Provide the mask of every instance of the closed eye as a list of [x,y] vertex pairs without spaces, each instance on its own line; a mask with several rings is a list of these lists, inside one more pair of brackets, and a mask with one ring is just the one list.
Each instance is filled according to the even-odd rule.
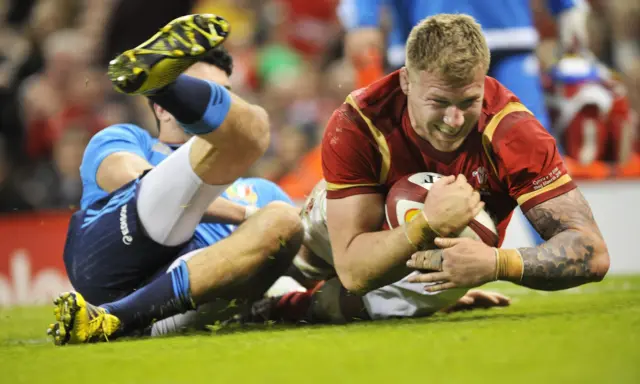
[[463,101],[459,106],[462,109],[466,109],[472,106],[478,99],[478,98],[473,97],[475,98],[470,98]]
[[440,106],[446,107],[446,106],[450,105],[450,102],[446,101],[448,100],[436,99],[432,99],[432,101],[436,103]]

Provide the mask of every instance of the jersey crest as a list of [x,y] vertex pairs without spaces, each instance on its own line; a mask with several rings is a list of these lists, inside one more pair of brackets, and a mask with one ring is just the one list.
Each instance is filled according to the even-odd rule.
[[247,203],[249,205],[256,205],[258,201],[258,196],[252,184],[244,183],[236,183],[227,188],[226,193],[230,200]]

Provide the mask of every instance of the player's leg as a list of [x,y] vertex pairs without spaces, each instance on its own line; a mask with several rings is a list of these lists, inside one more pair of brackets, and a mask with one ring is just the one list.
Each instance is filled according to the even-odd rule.
[[370,319],[362,297],[350,293],[344,288],[338,278],[334,277],[327,280],[318,282],[315,287],[304,292],[295,291],[276,297],[265,298],[257,301],[246,311],[228,321],[230,323],[259,323],[267,321],[274,321],[288,323],[297,323],[301,322],[315,324],[327,323],[340,324],[358,320],[366,320]]
[[[332,267],[313,255],[304,245],[295,256],[293,262],[284,273],[277,271],[278,281],[264,294],[270,298],[277,298],[275,303],[267,303],[270,305],[275,304],[283,298],[297,314],[288,316],[282,313],[282,317],[294,321],[302,320],[307,310],[305,302],[310,303],[310,294],[305,293],[319,286],[322,280],[336,276]],[[191,330],[205,330],[207,326],[220,322],[224,324],[229,322],[248,321],[243,315],[249,316],[254,301],[242,302],[219,299],[198,307],[197,311],[191,311],[168,318],[154,323],[151,330],[151,336],[159,336]],[[319,314],[315,318],[321,317],[326,320],[316,320],[316,322],[337,322],[327,318],[332,312],[332,297],[339,301],[340,294],[336,295],[327,292],[334,283],[327,285],[325,296],[321,297],[318,304],[319,308],[329,307],[315,311]],[[361,300],[350,302],[346,306],[355,314],[361,314],[364,310],[364,304]],[[268,314],[254,310],[254,318],[259,315],[259,320],[263,319],[268,320]],[[171,270],[179,265],[179,259],[168,268]],[[188,259],[197,252],[181,257],[181,259]],[[291,293],[300,293],[300,295],[288,295]],[[342,290],[342,294],[346,294],[346,290]]]
[[134,180],[103,198],[93,203],[86,209],[75,212],[70,221],[63,256],[67,274],[75,290],[81,293],[86,299],[95,304],[100,304],[120,299],[140,287],[141,282],[149,279],[161,268],[172,262],[183,247],[169,247],[162,245],[148,237],[136,213],[138,197],[139,182]]
[[[126,186],[126,194],[120,190],[88,211],[76,231],[83,234],[70,233],[74,241],[64,253],[70,276],[77,276],[74,286],[98,304],[116,299],[136,288],[159,269],[174,260],[179,250],[178,246],[189,240],[207,207],[244,169],[260,155],[264,139],[261,129],[255,129],[254,136],[245,134],[256,124],[241,125],[245,115],[237,107],[260,110],[241,101],[233,102],[225,89],[212,83],[187,77],[176,80],[176,76],[200,55],[212,49],[225,39],[229,27],[225,21],[212,15],[184,16],[171,22],[152,38],[138,47],[122,54],[112,62],[109,69],[111,77],[123,92],[132,93],[155,90],[173,101],[172,112],[210,132],[203,136],[214,137],[220,133],[235,144],[235,154],[228,150],[202,154],[202,147],[213,146],[201,138],[193,138],[139,181]],[[203,180],[205,176],[209,177],[212,163],[218,164],[215,175],[222,175],[216,180]],[[220,170],[219,162],[237,165],[224,172]],[[234,139],[233,131],[242,137],[247,140]],[[210,106],[212,98],[220,103]],[[205,167],[204,171],[196,172],[198,167]],[[191,84],[193,93],[187,92]],[[174,47],[164,51],[162,47]]]
[[[123,299],[97,307],[91,306],[78,293],[64,294],[59,298],[60,321],[52,326],[51,331],[57,344],[98,341],[148,327],[154,320],[159,320],[194,309],[200,304],[211,302],[216,298],[255,300],[262,295],[277,278],[287,269],[302,243],[302,228],[296,209],[286,204],[276,202],[268,205],[255,214],[244,223],[229,237],[196,253],[187,261],[182,260],[179,265],[168,273],[162,275]],[[103,322],[107,325],[106,330],[97,325]]]
[[[217,321],[223,321],[238,313],[244,306],[241,300],[232,300],[233,305],[226,306],[230,301],[216,296],[215,301],[199,307],[197,311],[191,311],[154,323],[151,335],[158,335],[176,332],[182,329],[203,329],[205,325],[213,324]],[[298,209],[294,208],[294,204],[284,191],[275,184],[264,179],[256,178],[246,178],[239,182],[235,183],[233,189],[228,191],[228,197],[233,201],[245,204],[255,204],[258,208],[276,202],[289,203],[290,207],[285,206],[281,207],[292,213],[297,213]],[[287,266],[291,269],[291,264],[282,265],[260,274],[259,278],[265,278],[270,288],[265,293],[264,284],[254,284],[253,281],[247,285],[258,287],[254,298],[262,297],[267,294],[274,295],[279,295],[293,290],[302,288],[294,279],[285,277],[285,270]],[[192,253],[179,258],[186,261],[198,253]],[[180,260],[176,260],[167,270],[171,270],[179,265]],[[256,241],[272,241],[267,237]],[[268,248],[269,244],[263,244],[264,249]],[[247,304],[251,304],[254,300],[250,300]],[[277,279],[276,284],[270,284]],[[289,261],[288,256],[284,260]]]
[[428,316],[452,305],[466,293],[467,289],[453,289],[433,294],[424,291],[424,284],[409,283],[405,279],[370,292],[363,296],[359,296],[349,293],[335,277],[321,283],[315,288],[306,292],[294,292],[275,298],[262,299],[253,305],[249,312],[240,317],[240,322],[257,322],[269,320],[273,321],[319,323],[346,323],[358,320],[373,320],[393,318],[420,317]]
[[186,131],[199,137],[194,143],[190,153],[190,162],[194,171],[207,184],[226,184],[234,180],[248,168],[267,148],[269,135],[268,118],[264,110],[243,100],[218,84],[180,74],[199,58],[219,45],[225,40],[230,30],[229,23],[217,16],[204,14],[184,16],[169,23],[145,43],[120,55],[110,63],[108,73],[116,89],[127,94],[144,94],[175,116]]
[[[255,292],[254,297],[249,298],[245,296],[243,289],[238,289],[239,295],[231,295],[236,297],[217,297],[212,301],[199,305],[197,309],[173,316],[153,323],[150,333],[152,337],[192,330],[205,330],[207,326],[220,322],[224,322],[231,318],[247,311],[255,300],[267,294],[263,288],[269,284],[269,290],[275,289],[273,283],[284,276],[292,269],[291,264],[287,264],[291,257],[290,251],[296,250],[294,246],[283,250],[284,254],[277,257],[284,263],[271,263],[269,270],[262,271],[259,277],[265,284],[259,282],[260,287]],[[167,273],[179,267],[183,261],[188,261],[203,250],[197,250],[182,256],[169,266]],[[295,288],[305,290],[297,281],[290,278],[284,284],[289,284],[284,292],[292,292],[291,286],[295,283]],[[272,241],[267,238],[258,238],[257,241]],[[247,286],[253,286],[252,282],[250,277]],[[265,248],[268,248],[268,244],[264,244]]]
[[262,108],[248,103],[218,84],[180,74],[202,55],[206,54],[224,41],[229,31],[228,23],[215,15],[192,15],[179,18],[170,23],[145,43],[120,55],[109,64],[109,75],[117,90],[129,94],[144,94],[171,113],[186,131],[196,135],[142,179],[138,195],[138,214],[143,226],[150,237],[161,244],[173,246],[183,243],[189,239],[211,201],[221,194],[228,185],[244,173],[265,152],[269,139],[268,117]]
[[[119,90],[132,94],[146,93],[182,121],[185,130],[197,135],[142,179],[137,192],[137,208],[135,212],[147,236],[162,245],[171,247],[184,243],[189,239],[211,201],[221,194],[225,187],[242,174],[264,151],[268,143],[268,119],[263,109],[245,102],[217,84],[178,75],[200,55],[215,47],[225,38],[229,28],[225,21],[212,15],[184,16],[170,23],[146,43],[121,55],[110,64],[109,74]],[[161,318],[193,308],[190,292],[196,297],[206,294],[198,290],[216,289],[201,282],[203,271],[197,270],[192,277],[185,262],[181,267],[155,281],[135,294],[142,297],[141,302],[159,306]],[[79,294],[63,295],[58,303],[57,332],[75,332],[73,336],[65,335],[58,337],[58,342],[81,341],[93,338],[93,332],[100,334],[101,330],[90,328],[94,317],[112,319],[113,315],[106,315],[104,310],[94,310]],[[260,265],[259,254],[249,252],[243,254],[253,258]],[[166,307],[162,306],[167,295],[174,295]],[[221,268],[218,272],[228,275],[238,275]],[[204,270],[216,269],[218,264],[211,260],[211,267]],[[199,265],[210,263],[194,258]],[[224,286],[228,281],[223,279],[216,282]],[[198,105],[202,110],[190,108]],[[207,103],[198,102],[203,97]],[[233,271],[247,272],[241,268]],[[233,249],[224,253],[233,254]]]

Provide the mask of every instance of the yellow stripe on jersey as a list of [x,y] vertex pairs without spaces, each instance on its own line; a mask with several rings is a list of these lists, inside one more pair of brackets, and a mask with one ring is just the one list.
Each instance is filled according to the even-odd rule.
[[365,116],[358,106],[352,95],[348,95],[345,102],[353,107],[360,115],[367,125],[372,135],[378,146],[378,149],[382,157],[382,161],[379,179],[379,182],[382,186],[386,182],[391,162],[390,153],[387,141],[383,134],[372,122],[367,116]]
[[517,204],[522,205],[533,198],[539,195],[557,188],[562,186],[570,182],[571,182],[572,178],[567,173],[553,182],[542,188],[532,192],[527,193],[517,198]]
[[497,167],[496,166],[491,155],[491,142],[496,129],[500,122],[509,114],[513,112],[527,112],[533,115],[524,105],[518,102],[510,102],[501,110],[496,114],[493,117],[484,129],[482,139],[482,144],[485,152],[491,164],[495,174],[498,175]]
[[332,191],[341,190],[350,188],[361,187],[376,187],[380,185],[378,184],[373,183],[351,184],[336,184],[327,182],[327,190]]

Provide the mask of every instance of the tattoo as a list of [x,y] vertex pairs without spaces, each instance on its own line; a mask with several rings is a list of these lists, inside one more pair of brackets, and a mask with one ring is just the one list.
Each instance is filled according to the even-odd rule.
[[524,261],[524,272],[521,284],[531,288],[545,290],[560,290],[599,280],[603,276],[602,272],[596,269],[594,261],[602,257],[607,257],[603,239],[596,224],[588,204],[579,190],[575,189],[567,193],[540,204],[531,209],[526,215],[528,219],[546,242],[536,248],[523,248],[519,249]]

